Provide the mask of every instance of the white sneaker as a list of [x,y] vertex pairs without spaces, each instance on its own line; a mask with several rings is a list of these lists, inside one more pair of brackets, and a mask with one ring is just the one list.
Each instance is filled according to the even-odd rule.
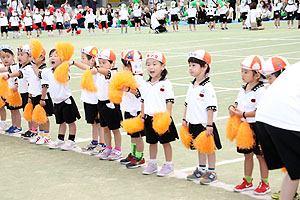
[[51,141],[51,137],[43,136],[35,143],[38,145],[49,144]]
[[115,149],[113,149],[111,154],[108,156],[108,160],[111,161],[119,160],[119,159],[123,158],[122,153],[122,152]]
[[62,150],[69,151],[75,148],[76,146],[75,142],[71,140],[68,140],[68,141],[64,143],[61,147]]
[[29,141],[32,145],[33,144],[39,141],[42,137],[41,135],[37,134],[35,135],[29,139]]
[[3,40],[4,38],[5,37],[0,38]]
[[53,142],[53,140],[49,145],[48,147],[51,149],[55,149],[60,148],[66,143],[64,141],[57,139]]
[[6,39],[9,39],[9,36],[7,36]]
[[101,153],[99,155],[99,159],[102,160],[107,160],[110,155],[112,152],[112,150],[108,148],[104,148],[106,149]]
[[4,131],[7,130],[8,126],[7,128],[7,125],[5,121],[1,121],[3,122],[0,122],[0,131]]

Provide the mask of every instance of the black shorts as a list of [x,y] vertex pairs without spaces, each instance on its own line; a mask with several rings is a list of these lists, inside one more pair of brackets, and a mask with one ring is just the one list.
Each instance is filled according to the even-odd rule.
[[76,30],[77,31],[78,24],[71,24],[72,31]]
[[93,28],[91,29],[95,29],[95,27],[94,23],[88,23],[88,29]]
[[223,23],[227,22],[227,18],[226,14],[221,14],[220,16],[220,20],[218,20],[222,23]]
[[215,19],[213,15],[208,15],[207,17],[207,21],[210,22],[216,21],[215,20]]
[[[143,129],[142,131],[131,134],[127,134],[131,136],[131,138],[137,138],[141,137],[146,136],[145,132]],[[125,111],[124,114],[124,119],[127,119],[136,117],[137,116],[132,116],[130,113]],[[136,113],[139,115],[140,113],[141,112]]]
[[[201,132],[206,130],[206,128],[201,124],[190,124],[189,122],[189,132],[192,136],[193,139],[195,139]],[[221,149],[222,147],[218,132],[217,128],[214,122],[213,124],[213,135],[215,143],[217,149]],[[195,150],[195,149],[192,143],[191,142],[190,148],[191,150]]]
[[281,14],[280,16],[280,11],[274,11],[274,19],[280,18]]
[[64,29],[63,24],[61,22],[57,22],[56,25],[56,29]]
[[[100,114],[100,123],[102,127],[107,127],[111,130],[115,130],[121,128],[120,123],[123,119],[119,104],[113,104],[109,100],[105,101],[98,101],[97,107]],[[107,104],[113,105],[115,107],[113,108],[109,108]]]
[[162,144],[171,142],[177,140],[175,139],[179,139],[177,131],[173,119],[172,121],[167,132],[160,136],[155,132],[152,126],[152,118],[154,118],[150,116],[146,116],[144,125],[144,129],[146,136],[146,142],[150,144],[156,144],[159,142]]
[[101,23],[102,29],[106,28],[107,23],[105,22],[107,21],[101,21]]
[[[52,116],[54,113],[54,108],[52,100],[50,97],[49,93],[47,93],[47,95],[48,99],[45,99],[45,101],[46,105],[44,106],[43,107],[45,111],[47,116]],[[35,97],[32,97],[32,101],[33,107],[34,107],[39,104],[40,104],[41,95],[39,95]]]
[[214,16],[216,24],[219,20],[220,18],[220,16]]
[[127,25],[127,20],[122,20],[119,22],[123,25]]
[[166,23],[165,19],[161,19],[163,20],[158,20],[161,25],[167,24]]
[[53,25],[47,25],[46,28],[47,31],[53,31]]
[[287,20],[293,20],[294,18],[293,12],[287,12]]
[[40,23],[36,23],[36,26],[39,28],[37,29],[41,29],[42,26],[41,21]]
[[92,104],[86,103],[84,102],[85,119],[89,125],[90,124],[98,123],[100,122],[99,119],[98,115],[99,113],[98,111],[97,104]]
[[244,12],[243,14],[242,12],[240,17],[242,20],[246,20],[247,18],[247,14],[249,13]]
[[297,15],[296,19],[299,20],[300,20],[300,13],[297,13]]
[[300,153],[299,149],[300,139],[300,132],[282,129],[261,122],[257,122],[258,136],[261,142],[261,145],[264,152],[264,157],[266,161],[269,170],[278,169],[283,167],[287,167],[286,168],[292,180],[300,179]]
[[134,22],[137,23],[141,23],[141,17],[134,17]]
[[1,26],[1,33],[7,33],[9,28],[8,26]]
[[27,32],[28,31],[32,31],[33,29],[32,25],[30,26],[25,26]]
[[239,153],[248,154],[253,152],[256,155],[263,155],[263,154],[259,140],[260,139],[256,136],[257,130],[257,128],[256,123],[249,123],[251,128],[253,132],[253,136],[255,140],[255,146],[254,144],[253,148],[249,149],[242,149],[237,147],[237,152]]
[[19,26],[12,26],[12,31],[19,31],[20,30]]
[[195,24],[196,19],[194,18],[196,17],[189,17],[188,20],[188,24]]
[[178,22],[179,20],[179,19],[177,14],[173,14],[172,16],[171,14],[171,22]]
[[54,103],[54,112],[56,120],[56,124],[61,124],[65,123],[69,124],[75,122],[76,120],[81,118],[76,104],[72,96],[70,96],[69,99],[71,100],[71,104],[68,104],[64,102],[57,104]]

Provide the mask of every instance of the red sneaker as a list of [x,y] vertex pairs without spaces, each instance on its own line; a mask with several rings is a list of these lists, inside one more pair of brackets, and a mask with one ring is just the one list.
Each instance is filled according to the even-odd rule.
[[249,190],[253,190],[254,188],[252,182],[253,178],[250,183],[247,182],[245,178],[243,178],[243,182],[240,184],[236,186],[235,186],[233,190],[236,192],[241,192]]
[[144,159],[139,159],[135,157],[131,162],[126,165],[127,168],[132,169],[140,167],[145,165],[145,159],[143,158]]
[[265,184],[264,181],[260,181],[260,183],[258,187],[254,190],[254,194],[259,195],[264,195],[271,192],[271,190],[269,184]]

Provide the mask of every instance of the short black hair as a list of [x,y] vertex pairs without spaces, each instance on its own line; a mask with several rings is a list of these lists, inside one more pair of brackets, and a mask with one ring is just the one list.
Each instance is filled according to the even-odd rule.
[[191,57],[188,59],[188,63],[190,63],[190,62],[199,64],[201,68],[204,68],[207,64],[207,68],[205,74],[208,74],[210,72],[210,68],[207,62],[204,61],[196,58],[195,57]]
[[6,53],[10,53],[8,54],[14,55],[14,54],[11,50],[7,49],[3,49],[1,51],[5,52]]
[[55,49],[51,49],[49,53],[49,57],[55,52],[57,52],[57,50]]
[[280,69],[282,70],[277,71],[271,74],[274,75],[275,75],[277,79],[278,77],[285,69]]

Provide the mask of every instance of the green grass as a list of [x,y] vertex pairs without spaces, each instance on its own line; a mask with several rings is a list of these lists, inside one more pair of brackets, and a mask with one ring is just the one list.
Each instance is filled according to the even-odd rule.
[[[213,187],[201,186],[184,180],[173,178],[158,178],[154,176],[141,176],[142,169],[128,170],[116,162],[100,161],[96,158],[74,152],[62,152],[58,150],[50,150],[46,147],[31,145],[27,142],[14,137],[0,135],[0,199],[91,199],[95,198],[128,199],[197,199],[248,199],[252,197]],[[180,32],[171,32],[164,34],[148,34],[148,28],[142,28],[142,34],[134,34],[134,29],[129,29],[129,34],[120,35],[120,29],[112,29],[108,35],[102,35],[97,29],[97,36],[89,36],[85,30],[81,35],[76,37],[67,36],[50,38],[44,33],[40,39],[48,53],[54,46],[55,42],[64,40],[72,42],[75,46],[75,54],[73,58],[79,62],[80,56],[80,48],[90,45],[96,45],[99,49],[110,48],[117,54],[117,63],[120,68],[120,52],[126,49],[133,48],[140,50],[144,57],[148,51],[162,51],[167,56],[168,77],[174,85],[174,92],[177,97],[173,109],[173,117],[176,123],[180,123],[183,113],[185,95],[187,91],[187,84],[193,79],[188,74],[187,53],[199,49],[204,49],[211,53],[213,61],[211,76],[212,83],[216,88],[219,109],[218,117],[228,116],[227,109],[228,105],[233,104],[239,90],[225,90],[221,88],[234,89],[240,88],[243,83],[240,79],[240,63],[244,57],[253,54],[258,54],[266,58],[275,55],[286,56],[291,64],[300,61],[299,52],[300,35],[297,29],[274,29],[272,23],[264,23],[266,30],[262,31],[249,31],[241,30],[241,24],[229,24],[229,31],[219,31],[209,32],[207,26],[197,26],[197,32],[188,32],[188,26],[180,26]],[[180,141],[173,142],[173,160],[176,171],[198,165],[196,152],[192,152],[184,148]],[[243,175],[243,162],[237,162],[217,167],[218,178],[220,182],[232,185],[238,184],[241,180]],[[219,119],[217,124],[223,147],[217,154],[217,161],[232,160],[243,156],[236,151],[235,144],[228,141],[225,136],[226,119]],[[80,70],[72,66],[71,71],[72,75],[70,86],[82,116],[84,118],[83,108],[80,98]],[[91,127],[86,124],[83,118],[77,122],[78,131],[77,138],[91,138]],[[282,174],[279,170],[270,172],[270,184],[273,191],[279,190]],[[0,44],[8,44],[15,48],[30,41],[23,36],[18,40],[2,40]],[[130,138],[125,135],[122,142],[122,148],[125,156],[130,150]],[[259,166],[255,159],[255,167],[253,172],[254,184],[258,186],[259,176]],[[51,120],[51,135],[55,139],[57,135],[57,128],[53,116]],[[159,149],[158,160],[161,166],[165,160],[161,145]],[[145,148],[146,161],[148,158],[148,144]],[[77,145],[84,146],[89,142],[84,142]],[[23,128],[26,129],[27,125],[23,120]],[[148,77],[146,72],[144,78]]]

